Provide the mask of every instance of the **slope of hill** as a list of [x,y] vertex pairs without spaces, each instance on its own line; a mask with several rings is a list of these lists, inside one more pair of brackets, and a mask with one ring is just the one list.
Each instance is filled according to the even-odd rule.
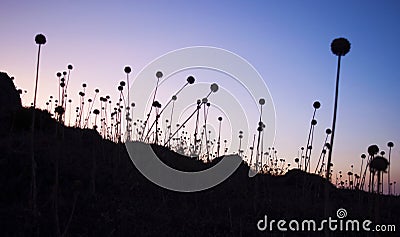
[[[284,236],[278,230],[261,232],[257,228],[257,222],[266,215],[273,219],[310,219],[321,220],[330,216],[336,218],[336,210],[343,207],[347,210],[349,218],[362,220],[369,219],[375,223],[394,224],[399,228],[400,220],[400,199],[396,197],[380,196],[354,190],[337,189],[328,183],[330,212],[324,213],[324,194],[325,180],[316,175],[308,174],[298,170],[292,170],[283,176],[258,175],[252,179],[248,177],[248,166],[243,163],[233,175],[216,187],[196,193],[182,193],[166,190],[152,183],[142,176],[132,163],[123,144],[118,144],[102,139],[95,130],[65,127],[53,119],[47,111],[37,110],[35,128],[34,146],[37,165],[38,209],[37,236],[97,236],[263,236],[267,234],[274,236]],[[33,231],[31,191],[31,170],[30,129],[33,109],[22,108],[18,94],[10,78],[1,72],[0,77],[0,102],[3,106],[0,115],[1,128],[0,147],[0,228],[1,236],[31,236]],[[153,145],[153,150],[166,164],[181,170],[202,170],[212,165],[193,160],[157,145]],[[297,232],[284,234],[286,236],[322,236],[321,232]],[[366,236],[364,232],[357,233],[337,232],[333,236]]]

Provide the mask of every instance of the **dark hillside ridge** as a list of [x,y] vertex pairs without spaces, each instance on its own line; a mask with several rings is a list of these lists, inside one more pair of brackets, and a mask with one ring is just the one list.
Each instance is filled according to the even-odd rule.
[[[324,215],[324,188],[327,181],[316,175],[310,174],[294,169],[283,176],[257,175],[252,178],[248,178],[249,167],[243,162],[233,175],[216,187],[196,193],[181,193],[167,190],[156,185],[146,179],[134,166],[128,155],[124,144],[118,144],[103,139],[95,130],[66,127],[54,120],[47,111],[36,110],[35,155],[37,166],[38,207],[39,211],[38,224],[39,236],[55,236],[55,210],[54,206],[55,188],[55,160],[59,161],[58,213],[61,233],[65,232],[67,236],[261,236],[284,236],[275,229],[274,233],[262,232],[257,229],[257,222],[266,215],[271,219],[279,220],[324,219],[331,217],[335,218],[337,209],[346,208],[349,219],[370,220],[378,224],[394,224],[400,229],[400,197],[376,195],[354,190],[337,189],[332,184],[328,184],[331,199],[329,203],[331,207],[328,217]],[[0,119],[1,123],[0,150],[0,236],[31,236],[32,226],[31,203],[31,179],[30,132],[32,109],[22,107],[20,98],[10,78],[5,73],[0,73],[0,102],[7,105],[1,108]],[[163,162],[174,168],[187,171],[201,170],[209,167],[225,157],[217,158],[214,163],[208,164],[183,156],[158,145],[152,145],[153,149]],[[323,236],[322,232],[294,233],[286,232],[285,236]],[[366,236],[365,232],[335,232],[333,236]],[[395,232],[383,236],[400,236]]]

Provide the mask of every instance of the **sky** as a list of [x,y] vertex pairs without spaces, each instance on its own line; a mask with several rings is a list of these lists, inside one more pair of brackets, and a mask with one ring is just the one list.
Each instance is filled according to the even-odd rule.
[[[103,95],[118,96],[117,86],[125,77],[123,69],[126,64],[132,66],[132,79],[151,61],[171,51],[190,46],[212,46],[230,51],[245,59],[259,72],[268,88],[273,99],[276,116],[276,133],[274,145],[279,155],[292,164],[300,147],[306,145],[309,126],[313,111],[312,105],[315,100],[321,101],[321,107],[317,112],[312,167],[314,167],[323,143],[325,129],[331,127],[332,119],[337,58],[330,50],[330,42],[337,37],[346,37],[351,43],[351,51],[342,58],[337,125],[333,154],[334,171],[348,172],[353,163],[355,172],[359,172],[360,156],[372,144],[376,144],[388,154],[387,141],[393,141],[395,145],[392,154],[392,180],[400,180],[400,117],[400,73],[398,66],[400,51],[400,13],[400,3],[396,1],[336,1],[332,3],[323,1],[112,1],[20,1],[3,0],[0,9],[0,28],[2,32],[0,51],[0,69],[15,77],[16,86],[28,91],[22,98],[24,105],[30,105],[33,95],[37,48],[33,38],[38,32],[47,36],[47,43],[42,47],[38,101],[38,105],[44,107],[50,95],[58,95],[56,72],[65,70],[68,64],[73,64],[70,89],[76,96],[73,101],[79,100],[77,95],[83,82],[88,83],[88,90],[99,88]],[[197,71],[196,79],[201,77],[202,73]],[[177,83],[177,87],[184,83]]]

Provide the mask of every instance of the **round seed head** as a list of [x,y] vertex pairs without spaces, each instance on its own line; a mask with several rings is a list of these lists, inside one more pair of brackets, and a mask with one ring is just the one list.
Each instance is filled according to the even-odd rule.
[[374,155],[378,154],[379,151],[379,147],[376,145],[370,145],[367,150],[369,155],[373,156]]
[[42,34],[38,34],[35,36],[35,40],[36,44],[43,45],[47,42],[46,39],[46,37]]
[[219,88],[217,84],[216,83],[212,83],[214,84],[211,84],[210,89],[213,93],[217,92]]
[[350,46],[351,46],[350,42],[348,40],[344,38],[337,38],[333,40],[331,44],[331,49],[332,53],[336,55],[337,56],[343,56],[347,54],[350,50]]
[[313,106],[315,109],[319,109],[321,105],[319,101],[315,101],[313,104]]
[[313,119],[311,122],[311,125],[315,126],[317,124],[317,120]]
[[131,67],[129,66],[125,66],[124,71],[125,73],[129,74],[131,71]]
[[156,73],[156,77],[159,79],[163,77],[163,73],[161,71],[157,71]]
[[187,79],[187,81],[189,84],[193,84],[195,82],[195,78],[193,76],[189,76]]

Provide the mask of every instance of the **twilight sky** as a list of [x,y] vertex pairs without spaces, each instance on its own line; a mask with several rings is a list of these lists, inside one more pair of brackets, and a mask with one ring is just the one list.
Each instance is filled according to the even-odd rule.
[[[126,77],[122,69],[126,65],[132,65],[132,79],[143,67],[156,58],[170,51],[189,46],[210,46],[222,48],[238,54],[254,66],[264,79],[273,97],[276,113],[276,135],[275,144],[280,156],[292,163],[300,146],[305,146],[312,112],[312,103],[318,99],[322,105],[317,112],[318,125],[315,130],[315,140],[312,160],[312,169],[322,147],[325,129],[331,126],[337,58],[330,52],[330,43],[336,37],[346,37],[351,43],[351,51],[342,59],[342,66],[339,103],[333,162],[335,170],[348,171],[353,163],[358,174],[361,156],[370,144],[376,144],[387,152],[386,142],[393,141],[395,145],[392,155],[392,180],[400,181],[400,92],[400,75],[398,54],[400,56],[400,3],[396,1],[337,1],[330,3],[323,1],[200,1],[194,2],[182,1],[22,1],[3,0],[0,9],[1,44],[0,71],[6,71],[10,76],[14,76],[17,87],[28,91],[23,98],[23,103],[28,105],[32,101],[37,47],[34,42],[34,36],[38,33],[45,34],[48,42],[43,48],[42,55],[38,104],[43,107],[49,96],[58,94],[56,72],[65,70],[68,63],[75,65],[71,77],[70,91],[77,96],[82,82],[86,82],[90,91],[98,87],[103,95],[117,96],[117,84]],[[78,96],[72,99],[78,101]]]

